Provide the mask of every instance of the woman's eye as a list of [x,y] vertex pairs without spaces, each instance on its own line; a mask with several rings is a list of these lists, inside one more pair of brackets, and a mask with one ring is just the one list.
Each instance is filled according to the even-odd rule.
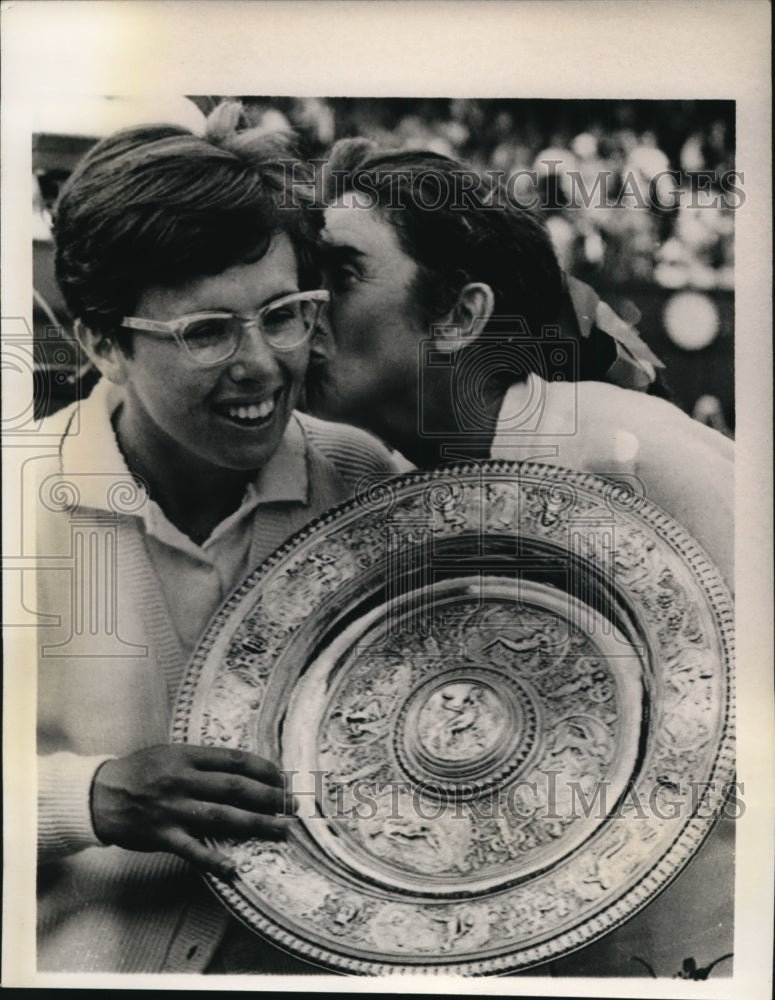
[[295,304],[270,309],[264,316],[264,325],[268,327],[275,327],[280,326],[297,321],[301,312],[299,305]]
[[192,323],[185,330],[184,337],[187,343],[193,346],[199,347],[222,340],[228,333],[228,324],[221,319],[203,320]]

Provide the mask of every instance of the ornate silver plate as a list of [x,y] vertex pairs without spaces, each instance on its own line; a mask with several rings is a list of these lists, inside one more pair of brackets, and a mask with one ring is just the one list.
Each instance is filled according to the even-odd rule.
[[343,971],[378,974],[407,971],[491,974],[530,967],[582,946],[626,920],[661,891],[697,850],[721,809],[733,771],[732,602],[719,574],[689,534],[632,488],[537,463],[464,465],[365,484],[359,497],[314,521],[250,576],[214,618],[191,663],[176,707],[173,740],[253,750],[289,771],[302,818],[287,844],[252,841],[218,845],[238,862],[238,876],[229,884],[208,878],[223,902],[248,925],[299,956]]

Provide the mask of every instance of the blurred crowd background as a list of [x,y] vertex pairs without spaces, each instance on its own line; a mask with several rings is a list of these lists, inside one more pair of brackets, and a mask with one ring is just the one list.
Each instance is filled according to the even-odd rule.
[[[520,200],[542,204],[560,262],[568,272],[590,283],[625,319],[636,322],[643,337],[667,365],[667,380],[677,404],[700,419],[731,435],[734,425],[734,212],[744,201],[744,186],[735,175],[734,103],[729,101],[642,101],[515,99],[301,98],[241,96],[247,120],[270,131],[290,127],[298,132],[302,155],[320,159],[337,138],[363,135],[386,147],[425,148],[461,159],[481,170],[497,170],[520,179],[511,189]],[[36,180],[35,325],[45,392],[36,409],[54,409],[74,393],[81,372],[67,337],[67,318],[54,283],[46,216],[62,181],[95,138],[75,122],[60,127],[55,120],[34,139],[33,164]],[[221,94],[188,98],[205,115],[220,101]],[[51,329],[57,322],[65,327],[64,341],[51,347]]]

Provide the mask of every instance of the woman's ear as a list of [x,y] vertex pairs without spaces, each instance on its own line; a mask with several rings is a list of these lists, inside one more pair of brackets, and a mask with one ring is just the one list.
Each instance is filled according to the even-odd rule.
[[494,293],[488,284],[480,282],[467,283],[462,289],[452,309],[439,327],[440,337],[446,341],[445,346],[452,350],[458,350],[477,338],[490,320],[494,307]]
[[76,338],[80,347],[103,376],[115,384],[122,384],[126,378],[126,356],[113,338],[100,332],[95,332],[83,324],[78,318],[73,325]]

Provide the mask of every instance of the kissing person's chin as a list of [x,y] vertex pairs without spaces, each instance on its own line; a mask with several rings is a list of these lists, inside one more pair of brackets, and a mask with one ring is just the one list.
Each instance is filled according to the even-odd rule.
[[317,361],[311,360],[307,370],[304,386],[304,404],[311,413],[322,418],[329,418],[334,416],[331,405],[331,382],[328,364],[324,361]]

